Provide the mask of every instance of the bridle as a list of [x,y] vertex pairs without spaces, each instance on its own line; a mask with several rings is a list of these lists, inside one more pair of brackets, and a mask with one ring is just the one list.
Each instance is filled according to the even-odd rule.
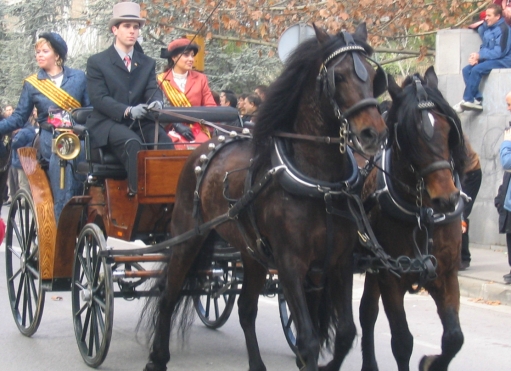
[[[368,72],[359,55],[361,53],[364,58],[369,60],[377,65],[377,75],[379,79],[383,79],[381,86],[378,86],[374,96],[378,96],[387,89],[387,77],[381,65],[366,55],[365,49],[361,46],[356,44],[352,36],[347,32],[341,32],[346,43],[346,46],[339,48],[328,56],[321,65],[319,73],[317,77],[317,88],[319,95],[324,94],[329,101],[333,109],[335,116],[340,121],[340,139],[339,144],[341,153],[345,153],[349,137],[351,133],[348,119],[362,110],[371,107],[378,107],[378,102],[376,98],[366,98],[361,100],[343,112],[335,99],[335,67],[344,60],[348,53],[352,56],[355,72],[358,78],[365,82],[369,76]],[[330,63],[339,55],[343,56],[334,62],[336,63]]]

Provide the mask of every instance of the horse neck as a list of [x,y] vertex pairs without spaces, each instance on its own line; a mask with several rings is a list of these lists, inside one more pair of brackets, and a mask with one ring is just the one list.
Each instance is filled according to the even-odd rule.
[[[293,152],[293,160],[297,168],[306,175],[313,178],[325,181],[334,182],[345,179],[351,170],[349,163],[349,158],[347,154],[341,154],[339,148],[339,144],[320,144],[315,142],[302,140],[295,140],[292,142]],[[315,100],[309,96],[309,98],[304,100],[301,105],[293,128],[295,133],[305,135],[339,137],[339,124],[336,119],[328,119],[328,125],[324,120],[325,116],[333,116],[324,114]]]

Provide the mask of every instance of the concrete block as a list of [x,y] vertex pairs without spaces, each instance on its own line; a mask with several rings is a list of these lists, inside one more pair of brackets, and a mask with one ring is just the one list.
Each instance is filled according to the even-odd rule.
[[465,86],[462,75],[458,73],[455,74],[438,75],[439,83],[439,89],[445,98],[451,106],[458,103],[462,100],[463,93]]
[[467,64],[470,53],[479,51],[481,40],[477,32],[467,29],[455,29],[453,30],[442,30],[437,33],[436,44],[436,51],[435,70],[438,75],[449,74],[455,74],[460,73],[462,68]]

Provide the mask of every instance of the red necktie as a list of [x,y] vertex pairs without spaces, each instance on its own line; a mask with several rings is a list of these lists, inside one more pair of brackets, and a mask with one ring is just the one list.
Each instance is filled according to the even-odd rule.
[[129,55],[127,55],[124,57],[124,61],[126,66],[128,70],[130,70],[131,58],[130,59]]

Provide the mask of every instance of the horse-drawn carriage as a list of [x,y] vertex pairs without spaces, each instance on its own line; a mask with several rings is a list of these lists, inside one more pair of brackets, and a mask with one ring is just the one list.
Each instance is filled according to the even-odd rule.
[[[169,357],[169,337],[175,314],[185,298],[192,298],[200,318],[209,327],[221,326],[230,315],[237,292],[240,321],[245,334],[251,371],[266,370],[259,351],[255,330],[258,297],[265,288],[272,293],[282,293],[280,305],[284,331],[295,351],[299,369],[317,371],[320,347],[331,346],[334,357],[322,370],[338,370],[356,335],[351,306],[353,255],[357,242],[369,252],[368,267],[400,273],[410,271],[415,251],[407,252],[409,259],[391,258],[376,241],[359,196],[362,179],[348,144],[366,154],[375,155],[388,133],[378,110],[376,99],[387,87],[385,74],[379,65],[376,70],[371,67],[365,27],[360,27],[353,35],[345,32],[332,37],[316,29],[317,39],[307,41],[299,47],[269,93],[269,102],[261,111],[253,137],[247,132],[228,131],[193,151],[145,150],[138,153],[138,194],[128,196],[125,170],[105,153],[93,154],[88,148],[87,132],[79,133],[86,142],[87,161],[76,168],[87,177],[84,195],[72,199],[64,208],[57,227],[54,221],[48,183],[32,149],[20,150],[20,157],[31,184],[31,194],[19,191],[9,212],[7,239],[7,269],[9,297],[15,320],[21,332],[29,336],[36,331],[41,318],[45,291],[71,290],[75,332],[81,354],[87,364],[97,368],[107,355],[112,329],[114,296],[128,298],[159,295],[158,301],[153,308],[155,329],[147,371],[165,370]],[[437,171],[449,172],[445,165],[450,159],[448,136],[459,128],[443,118],[442,125],[423,122],[395,123],[391,139],[403,138],[399,130],[407,130],[425,148],[436,146],[442,149],[419,159],[415,165],[420,173],[428,168],[417,194],[426,197],[426,191],[438,195],[440,205],[428,205],[438,209],[447,208],[443,200],[447,197],[450,208],[457,190],[447,174],[439,186]],[[143,248],[120,250],[107,248],[106,235],[129,241],[140,239],[148,245]],[[412,110],[430,115],[435,103],[418,99]],[[163,276],[149,291],[135,290],[144,280]],[[214,249],[216,232],[234,248]],[[73,145],[65,137],[57,147],[68,153]],[[167,262],[167,269],[144,268],[143,264]],[[418,265],[427,265],[431,258],[428,250]],[[457,318],[457,307],[454,301],[451,318]],[[450,113],[439,110],[438,120]],[[182,121],[186,115],[181,112],[174,117]],[[440,158],[441,166],[429,168]],[[233,121],[224,116],[216,121]],[[20,251],[12,244],[17,239]],[[120,288],[114,292],[114,281]],[[293,316],[287,315],[287,304]],[[402,102],[395,102],[398,111]],[[273,277],[278,272],[278,283]]]
[[[73,161],[80,149],[79,138],[85,142],[86,160],[75,164],[76,175],[86,175],[84,195],[72,198],[64,208],[57,226],[53,212],[53,205],[48,178],[38,161],[35,147],[20,149],[20,157],[29,180],[31,192],[19,190],[9,211],[6,241],[6,256],[9,300],[16,324],[23,335],[30,336],[36,332],[42,316],[46,291],[72,291],[73,318],[79,349],[86,363],[94,367],[100,366],[107,354],[113,325],[113,298],[118,297],[128,299],[159,295],[158,291],[144,290],[142,284],[149,279],[162,276],[161,268],[146,269],[144,263],[166,262],[167,257],[162,248],[153,246],[170,238],[169,224],[175,199],[175,192],[181,169],[192,150],[157,149],[140,151],[138,155],[139,192],[135,195],[128,195],[126,173],[122,164],[106,151],[90,149],[87,131],[81,125],[91,109],[76,109],[72,114],[75,124],[72,131],[65,128],[55,141],[55,147],[62,161]],[[225,246],[215,247],[213,239],[210,246],[213,250],[211,264],[201,271],[199,278],[202,282],[202,289],[187,293],[193,297],[197,314],[207,327],[216,328],[222,326],[229,317],[242,281],[243,272],[238,253]],[[159,122],[184,122],[183,114],[202,120],[231,123],[237,120],[241,123],[237,110],[230,108],[202,108],[174,108],[168,111],[181,116],[160,115]],[[151,247],[108,254],[107,236],[126,241],[140,240]],[[275,270],[270,272],[264,295],[275,295],[279,293]],[[227,135],[238,135],[234,128],[227,131]]]

